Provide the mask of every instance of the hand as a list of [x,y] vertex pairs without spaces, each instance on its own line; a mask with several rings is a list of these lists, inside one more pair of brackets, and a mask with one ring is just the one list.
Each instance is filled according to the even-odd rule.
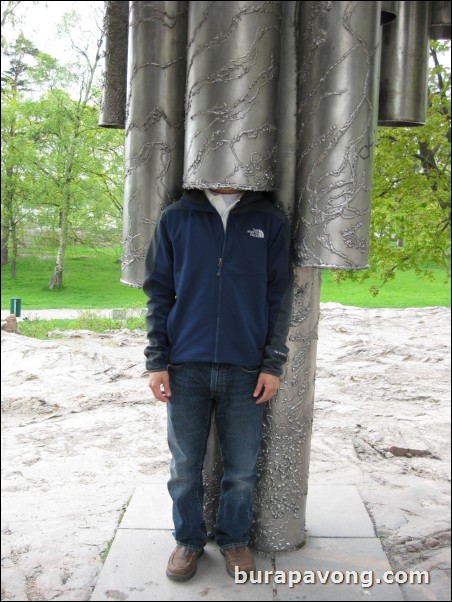
[[162,402],[167,403],[171,395],[171,391],[169,381],[169,375],[167,370],[163,370],[165,371],[153,372],[150,373],[149,378],[148,385],[152,392],[155,398]]
[[253,397],[257,398],[256,401],[257,404],[263,403],[269,400],[276,392],[279,386],[280,380],[279,376],[274,375],[261,372],[259,376],[257,384],[253,394]]

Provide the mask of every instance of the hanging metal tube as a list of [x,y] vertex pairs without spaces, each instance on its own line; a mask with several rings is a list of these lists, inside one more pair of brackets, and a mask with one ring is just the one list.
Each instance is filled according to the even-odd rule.
[[105,66],[103,74],[103,90],[99,121],[99,126],[120,129],[125,128],[125,113],[127,78],[128,25],[129,11],[129,3],[122,1],[105,1],[104,19],[105,41]]
[[302,2],[300,24],[300,83],[298,103],[297,192],[296,218],[294,224],[294,244],[297,264],[306,267],[355,270],[368,267],[368,257],[373,148],[375,138],[378,85],[378,57],[381,30],[380,23],[381,2],[307,2]]
[[431,20],[429,30],[429,37],[435,40],[446,39],[451,40],[451,1],[444,1],[434,0],[434,1],[427,3],[431,5]]
[[164,207],[179,198],[182,191],[184,122],[184,103],[186,64],[187,2],[152,2],[139,1],[131,2],[128,94],[125,146],[124,225],[122,274],[121,282],[139,288],[143,283],[145,255],[156,224]]
[[397,18],[399,12],[399,8],[400,2],[397,0],[383,0],[381,4],[381,24],[384,25],[393,21]]
[[274,190],[276,183],[276,122],[275,101],[278,86],[279,40],[281,33],[281,2],[206,2],[189,2],[189,25],[184,188],[213,188],[226,187],[247,190]]
[[378,118],[378,125],[385,126],[405,127],[425,125],[427,104],[428,84],[428,32],[430,20],[430,2],[401,1],[398,19],[382,28],[382,41],[380,91]]

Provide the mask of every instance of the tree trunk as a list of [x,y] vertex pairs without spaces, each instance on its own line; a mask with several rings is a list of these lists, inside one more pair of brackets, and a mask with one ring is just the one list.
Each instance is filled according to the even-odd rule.
[[68,211],[69,203],[66,199],[65,205],[61,212],[61,229],[59,239],[59,243],[56,261],[54,270],[48,286],[49,289],[56,289],[62,286],[63,280],[64,261],[65,251],[67,245],[68,229],[69,224],[68,219]]
[[9,259],[8,240],[8,232],[6,228],[5,227],[5,232],[2,232],[1,243],[1,266],[3,266],[7,264]]
[[12,218],[10,225],[11,229],[10,234],[11,232],[12,253],[11,262],[11,279],[14,280],[16,279],[16,265],[18,245],[17,234],[17,228],[16,223]]

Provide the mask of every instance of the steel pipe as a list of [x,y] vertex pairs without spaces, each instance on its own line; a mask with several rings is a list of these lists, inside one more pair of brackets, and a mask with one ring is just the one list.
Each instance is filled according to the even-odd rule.
[[425,124],[427,103],[428,85],[428,32],[430,20],[430,2],[402,1],[400,5],[400,12],[397,20],[383,28],[382,39],[380,90],[378,117],[378,125],[385,126],[405,127],[416,126]]
[[296,263],[304,267],[356,270],[368,267],[368,257],[373,148],[375,139],[378,86],[378,62],[380,38],[380,2],[308,2],[302,2],[300,24],[300,54],[298,114],[297,173],[297,192],[296,215],[293,231]]
[[251,546],[264,552],[286,551],[300,547],[305,541],[305,511],[308,488],[308,480],[311,440],[318,331],[320,292],[320,270],[296,267],[295,274],[294,305],[288,339],[289,355],[277,396],[266,404],[260,457],[258,463],[252,522],[250,533]]
[[381,24],[384,25],[393,21],[397,18],[399,12],[399,8],[400,2],[397,0],[383,0],[381,4]]
[[427,3],[431,5],[431,18],[429,30],[429,37],[435,40],[446,39],[451,40],[451,1],[442,1],[434,0],[434,1]]
[[206,2],[189,2],[189,31],[188,50],[184,187],[200,189],[226,187],[247,190],[274,190],[276,183],[276,122],[275,99],[277,95],[279,55],[279,41],[281,33],[281,2]]
[[105,1],[104,21],[105,41],[105,65],[103,74],[102,97],[99,120],[99,125],[103,127],[109,127],[123,130],[125,126],[125,117],[127,73],[128,29],[129,3],[122,1]]
[[131,286],[141,287],[143,280],[145,255],[156,224],[164,207],[181,196],[182,188],[184,123],[184,103],[186,64],[187,2],[151,2],[138,1],[131,2],[128,77],[127,119],[125,137],[124,233],[123,242],[122,282]]

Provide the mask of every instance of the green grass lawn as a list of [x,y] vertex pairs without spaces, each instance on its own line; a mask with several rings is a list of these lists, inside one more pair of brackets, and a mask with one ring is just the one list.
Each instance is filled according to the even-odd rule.
[[[90,247],[74,246],[68,249],[66,257],[62,288],[57,291],[50,291],[47,287],[53,271],[54,263],[51,249],[30,255],[19,257],[17,267],[17,277],[15,281],[10,280],[10,266],[2,266],[1,309],[8,309],[11,297],[22,298],[22,310],[70,308],[89,309],[114,308],[137,308],[145,306],[145,297],[141,290],[128,287],[120,283],[120,263],[116,262],[120,255],[120,249],[108,249],[94,250]],[[360,284],[349,280],[338,285],[332,281],[330,272],[323,270],[321,301],[365,307],[403,307],[450,306],[451,298],[450,283],[445,283],[445,271],[437,269],[433,281],[419,279],[414,272],[406,272],[398,274],[395,279],[381,288],[379,294],[373,298],[368,289],[373,284],[378,286],[379,282],[369,279]]]
[[69,309],[132,308],[145,307],[145,297],[141,289],[135,289],[120,283],[120,265],[117,261],[120,256],[120,250],[107,248],[98,250],[81,246],[72,246],[67,251],[63,276],[63,287],[58,290],[51,290],[47,288],[54,269],[55,260],[51,258],[52,250],[41,251],[39,255],[18,257],[16,281],[10,280],[10,266],[2,266],[1,309],[9,308],[10,298],[15,297],[22,298],[22,310],[39,309]]
[[339,283],[333,282],[331,272],[324,269],[322,273],[321,302],[336,302],[346,305],[362,307],[415,307],[444,306],[451,307],[451,294],[450,279],[447,280],[445,269],[433,268],[434,280],[420,279],[414,271],[398,272],[394,279],[387,283],[379,289],[379,294],[375,297],[370,294],[369,289],[372,285],[380,286],[379,280],[370,278],[361,283],[354,282],[350,280]]

